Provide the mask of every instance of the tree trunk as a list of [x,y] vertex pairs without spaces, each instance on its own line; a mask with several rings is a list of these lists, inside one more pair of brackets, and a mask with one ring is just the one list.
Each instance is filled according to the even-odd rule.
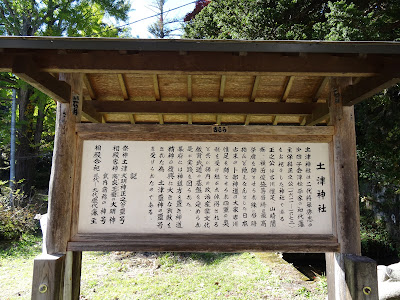
[[34,141],[33,134],[34,136],[33,126],[35,108],[30,99],[33,93],[33,88],[30,86],[20,88],[18,100],[19,108],[19,119],[17,131],[18,141],[16,155],[16,179],[18,187],[24,194],[24,200],[20,205],[26,204],[31,194],[31,188],[33,184],[33,179],[35,175],[35,168],[37,151],[34,146]]

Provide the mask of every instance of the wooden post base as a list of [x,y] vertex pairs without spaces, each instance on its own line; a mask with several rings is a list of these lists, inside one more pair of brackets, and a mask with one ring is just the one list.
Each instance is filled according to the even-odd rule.
[[49,254],[43,254],[34,259],[34,266],[31,299],[36,300],[55,300],[62,299],[64,282],[64,275],[65,255],[61,254],[47,255]]
[[327,278],[328,280],[328,296],[329,300],[339,299],[342,300],[359,300],[363,299],[368,300],[378,300],[378,289],[376,263],[375,261],[367,257],[359,256],[350,254],[332,253],[326,253]]

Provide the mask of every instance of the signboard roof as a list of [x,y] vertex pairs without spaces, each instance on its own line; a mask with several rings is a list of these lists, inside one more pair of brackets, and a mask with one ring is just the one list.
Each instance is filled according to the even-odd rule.
[[83,73],[85,84],[83,94],[83,122],[124,123],[144,123],[228,124],[307,125],[324,124],[330,118],[327,102],[330,93],[329,82],[331,78],[342,78],[351,84],[342,93],[344,105],[353,105],[398,82],[398,72],[400,64],[400,42],[332,42],[310,41],[221,41],[199,40],[150,40],[94,38],[30,37],[0,37],[0,71],[11,71],[59,101],[66,102],[70,99],[70,89],[68,85],[55,79],[54,73]]

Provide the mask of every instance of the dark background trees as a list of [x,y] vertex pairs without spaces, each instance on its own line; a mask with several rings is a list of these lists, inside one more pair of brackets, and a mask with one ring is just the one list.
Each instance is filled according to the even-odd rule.
[[[115,28],[105,20],[126,21],[130,7],[128,0],[75,0],[71,1],[57,0],[30,1],[26,0],[5,0],[0,2],[0,30],[0,34],[20,36],[99,36],[118,36],[124,32]],[[16,160],[16,179],[28,202],[33,186],[38,185],[44,188],[48,183],[49,165],[51,161],[52,142],[54,133],[54,124],[55,108],[54,101],[47,96],[10,74],[0,74],[0,83],[10,83],[9,79],[13,81],[13,87],[17,89],[18,99],[17,147]],[[9,139],[5,139],[0,142],[5,162],[9,150],[8,146]],[[2,111],[6,112],[10,103],[3,99],[2,104]],[[1,131],[9,130],[8,126],[2,126]],[[10,98],[10,94],[5,93],[4,97]]]
[[[198,9],[187,15],[183,38],[206,39],[240,39],[263,40],[318,40],[341,41],[398,41],[400,37],[400,2],[396,0],[368,1],[362,0],[321,1],[308,0],[213,0],[208,5],[200,6],[202,1],[198,1]],[[391,238],[400,254],[400,124],[400,86],[395,86],[355,106],[360,186],[360,194],[362,215],[365,234],[378,239],[380,233],[374,233],[381,225],[387,228]],[[387,239],[386,235],[381,239]]]

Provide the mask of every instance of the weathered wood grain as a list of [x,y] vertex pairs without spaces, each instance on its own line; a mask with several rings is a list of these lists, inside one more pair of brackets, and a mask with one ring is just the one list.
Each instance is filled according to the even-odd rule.
[[65,255],[61,254],[53,255],[43,254],[34,259],[34,267],[32,287],[31,299],[36,300],[47,300],[62,299],[63,291],[64,265],[65,259]]
[[[70,103],[57,103],[57,114],[52,166],[49,188],[48,220],[46,248],[49,254],[66,252],[67,241],[69,240],[72,208],[73,181],[76,149],[75,146],[75,123],[78,117],[72,113],[72,108]],[[71,86],[74,94],[82,95],[82,78],[81,74],[69,75],[60,74],[60,78],[66,80]]]
[[297,252],[324,252],[339,251],[339,245],[336,238],[330,235],[227,235],[188,235],[184,234],[180,235],[138,234],[78,234],[72,238],[68,245],[68,250],[109,251],[117,250],[122,251],[176,251],[199,252],[226,252],[249,251],[274,251]]

